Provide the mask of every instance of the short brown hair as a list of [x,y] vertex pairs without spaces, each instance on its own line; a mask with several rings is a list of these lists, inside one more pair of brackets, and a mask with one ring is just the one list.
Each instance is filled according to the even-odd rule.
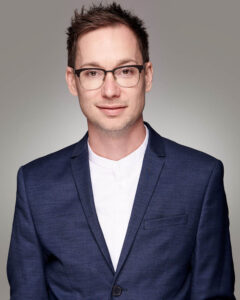
[[75,62],[77,41],[79,37],[85,33],[95,30],[102,27],[111,26],[117,24],[121,24],[125,25],[131,29],[137,38],[139,46],[142,56],[144,63],[149,61],[148,39],[148,35],[146,29],[142,20],[138,17],[132,14],[130,11],[122,9],[120,5],[113,2],[114,3],[104,6],[102,4],[96,5],[93,4],[87,11],[83,5],[80,14],[77,9],[74,11],[74,15],[71,20],[71,26],[67,30],[67,36],[68,66],[75,68]]

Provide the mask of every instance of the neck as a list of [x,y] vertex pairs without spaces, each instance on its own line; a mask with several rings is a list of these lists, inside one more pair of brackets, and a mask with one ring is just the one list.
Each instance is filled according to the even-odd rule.
[[137,149],[143,142],[145,138],[146,134],[146,130],[144,126],[143,120],[142,119],[125,129],[118,132],[109,132],[92,126],[88,123],[88,136],[89,140],[88,141],[91,148],[97,155],[113,160],[119,160]]

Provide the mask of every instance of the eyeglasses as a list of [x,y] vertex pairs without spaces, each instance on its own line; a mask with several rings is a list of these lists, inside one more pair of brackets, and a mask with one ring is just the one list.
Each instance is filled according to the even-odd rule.
[[139,81],[141,72],[144,68],[144,65],[125,65],[127,66],[122,66],[115,68],[111,70],[105,70],[101,68],[88,68],[74,69],[74,73],[79,77],[80,84],[84,89],[88,90],[92,90],[100,88],[103,84],[107,73],[110,72],[113,74],[114,78],[118,85],[122,87],[129,88],[133,87],[137,85]]

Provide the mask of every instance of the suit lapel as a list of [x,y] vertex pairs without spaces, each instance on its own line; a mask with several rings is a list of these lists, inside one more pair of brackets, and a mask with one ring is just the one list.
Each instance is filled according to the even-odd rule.
[[127,257],[133,243],[138,230],[147,208],[150,200],[153,194],[162,170],[165,160],[165,156],[162,138],[151,128],[149,124],[145,122],[145,124],[149,130],[149,139],[143,162],[142,168],[136,193],[132,211],[127,231],[122,250],[115,275],[115,279],[117,277]]
[[[153,194],[165,162],[165,155],[162,137],[153,130],[148,123],[145,123],[149,130],[149,139],[143,162],[142,168],[131,214],[130,220],[116,271],[115,278],[117,277],[129,253],[134,240],[151,198]],[[97,217],[94,203],[90,173],[87,142],[88,135],[87,133],[76,146],[71,159],[71,163],[73,175],[85,216],[100,249],[109,267],[114,275],[114,270],[110,255]]]
[[89,165],[88,154],[87,141],[88,135],[86,134],[81,141],[77,144],[75,148],[71,159],[71,163],[72,171],[75,182],[78,192],[78,193],[82,206],[85,216],[97,243],[104,257],[112,272],[114,273],[114,269],[112,263],[108,249],[98,220],[95,208],[93,196]]

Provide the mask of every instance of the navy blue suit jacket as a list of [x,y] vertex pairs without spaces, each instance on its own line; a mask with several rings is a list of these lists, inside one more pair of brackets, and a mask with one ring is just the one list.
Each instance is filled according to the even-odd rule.
[[220,161],[204,153],[178,144],[160,136],[146,123],[149,129],[149,140],[145,155],[129,224],[116,272],[114,270],[103,234],[99,224],[94,204],[88,160],[87,134],[77,143],[54,153],[28,163],[19,169],[18,175],[17,198],[8,261],[8,276],[11,288],[11,300],[107,300],[111,299],[132,300],[172,300],[235,299],[233,294],[234,284],[234,275],[230,241],[228,212],[223,183],[223,165]]

